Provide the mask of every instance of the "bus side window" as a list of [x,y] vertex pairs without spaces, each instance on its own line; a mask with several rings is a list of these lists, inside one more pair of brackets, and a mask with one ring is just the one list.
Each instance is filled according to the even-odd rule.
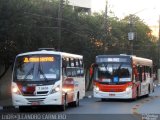
[[72,57],[70,60],[70,67],[75,67],[74,60]]
[[83,67],[83,60],[79,60],[80,67]]
[[151,78],[152,76],[152,69],[153,68],[149,67],[149,72]]
[[85,69],[81,68],[80,69],[81,76],[84,76],[84,70]]
[[143,70],[142,73],[143,76],[142,77],[145,82],[146,78],[146,66],[143,66],[142,69]]
[[66,58],[66,67],[70,67],[70,59],[68,58]]
[[72,77],[72,68],[66,68],[66,76],[68,77]]
[[140,81],[142,81],[142,66],[138,66],[139,78]]
[[146,66],[146,77],[148,78],[149,77],[150,78],[151,77],[150,68],[149,66]]
[[75,77],[77,76],[77,68],[72,68],[72,76]]
[[64,57],[62,60],[62,75],[65,76],[66,76],[66,73],[67,61]]
[[133,73],[135,77],[135,80],[138,81],[139,79],[138,67],[135,65],[133,65]]
[[142,81],[145,81],[146,79],[146,66],[142,66]]
[[77,67],[79,67],[79,64],[78,59],[74,59],[75,65]]

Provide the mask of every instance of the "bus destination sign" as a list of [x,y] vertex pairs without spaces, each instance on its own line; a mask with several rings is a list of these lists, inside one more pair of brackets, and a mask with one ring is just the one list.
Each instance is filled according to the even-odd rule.
[[97,57],[96,60],[97,63],[108,62],[129,62],[129,59],[127,58],[119,58],[113,57],[115,58],[107,57]]

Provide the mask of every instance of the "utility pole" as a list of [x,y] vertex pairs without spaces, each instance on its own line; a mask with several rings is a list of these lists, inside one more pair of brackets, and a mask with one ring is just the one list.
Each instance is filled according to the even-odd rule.
[[105,12],[104,19],[104,29],[106,33],[107,36],[108,34],[108,1],[106,0]]
[[158,21],[159,26],[158,39],[158,58],[157,63],[158,61],[157,65],[158,63],[158,69],[160,69],[160,14],[159,17],[159,23]]
[[106,45],[106,41],[107,43],[109,33],[108,28],[109,27],[108,24],[108,0],[106,0],[106,3],[104,17],[104,31],[105,41],[106,39],[104,46],[104,54],[106,50],[105,51]]
[[58,49],[60,52],[61,46],[61,38],[62,40],[61,35],[62,30],[61,32],[62,24],[62,14],[63,4],[64,0],[60,0],[59,4],[58,13]]
[[130,18],[129,23],[130,21],[129,26],[130,24],[129,28],[130,26],[130,32],[128,34],[128,40],[130,40],[131,44],[131,55],[133,55],[133,42],[135,35],[133,31],[133,15],[131,15]]
[[157,47],[158,45],[157,51],[158,49],[157,55],[158,53],[157,58],[158,56],[157,60],[158,58],[157,62],[157,66],[159,70],[160,68],[160,14],[159,17],[159,22],[158,20],[159,27],[158,36],[158,40],[157,45],[158,43]]
[[158,33],[159,37],[159,43],[160,41],[160,14],[159,17],[159,35]]
[[159,85],[160,83],[160,14],[159,16],[159,29],[158,38],[159,36],[158,41],[158,64],[157,62],[158,66],[158,76],[157,74],[158,80]]
[[134,44],[134,40],[137,34],[135,34],[134,26],[132,25],[134,25],[133,16],[139,13],[144,11],[145,10],[147,9],[145,8],[141,10],[134,13],[130,15],[130,21],[129,19],[130,25],[130,32],[128,34],[128,40],[130,40],[131,46],[131,55],[135,54],[134,53],[134,49],[133,48]]
[[159,16],[159,41],[160,39],[160,14]]

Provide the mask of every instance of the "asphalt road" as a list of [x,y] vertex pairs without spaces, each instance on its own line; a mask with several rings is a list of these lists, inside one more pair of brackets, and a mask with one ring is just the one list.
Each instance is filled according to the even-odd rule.
[[[150,96],[148,97],[142,97],[135,101],[127,100],[116,100],[110,99],[102,102],[100,99],[93,98],[91,94],[93,92],[91,92],[87,95],[90,97],[85,97],[84,99],[80,101],[80,106],[76,108],[70,107],[68,107],[66,111],[63,112],[58,109],[58,107],[34,108],[22,113],[19,112],[18,109],[11,108],[5,109],[1,109],[0,111],[1,115],[5,114],[4,116],[0,116],[0,120],[3,117],[4,120],[9,118],[11,116],[9,115],[15,116],[19,115],[17,114],[24,115],[50,115],[53,117],[53,115],[60,115],[61,117],[60,116],[61,119],[82,120],[89,120],[87,119],[96,120],[123,120],[142,120],[142,118],[148,120],[159,120],[160,118],[159,113],[160,115],[160,87],[158,86],[157,86],[154,93],[150,94]],[[13,118],[16,120],[17,118],[18,117]],[[53,118],[49,118],[52,119],[54,119]],[[25,118],[20,118],[23,119]]]

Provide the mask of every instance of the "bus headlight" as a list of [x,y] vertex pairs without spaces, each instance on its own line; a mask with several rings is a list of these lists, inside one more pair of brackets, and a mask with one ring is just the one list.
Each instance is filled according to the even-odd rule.
[[126,92],[128,92],[132,90],[132,86],[129,86],[126,88]]
[[60,91],[60,86],[58,84],[58,86],[52,89],[50,93],[51,94],[55,93]]
[[20,96],[21,93],[17,85],[12,85],[12,93],[19,94]]
[[99,87],[98,86],[94,86],[94,89],[97,91],[99,91]]

